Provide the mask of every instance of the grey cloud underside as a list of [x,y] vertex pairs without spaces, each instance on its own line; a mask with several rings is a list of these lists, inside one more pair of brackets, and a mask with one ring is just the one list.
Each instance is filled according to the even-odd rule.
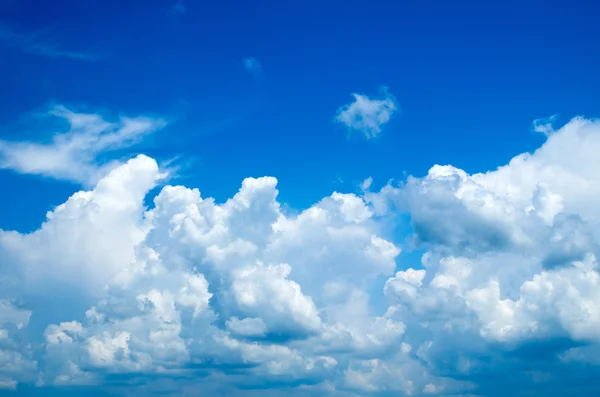
[[[0,298],[0,387],[27,395],[103,392],[119,395],[162,395],[317,396],[453,396],[598,395],[600,388],[593,380],[600,364],[600,276],[598,266],[600,175],[600,122],[576,119],[549,135],[546,143],[533,154],[523,154],[493,172],[472,175],[451,166],[433,166],[425,178],[409,178],[403,185],[357,195],[335,193],[296,215],[286,214],[277,200],[276,178],[247,178],[236,195],[223,204],[202,196],[198,190],[179,186],[164,186],[150,209],[144,208],[144,199],[161,175],[155,160],[141,155],[110,171],[92,190],[78,192],[51,212],[41,228],[30,234],[0,231]],[[395,269],[401,247],[384,233],[399,211],[410,215],[416,245],[426,251],[420,264],[408,269]]]

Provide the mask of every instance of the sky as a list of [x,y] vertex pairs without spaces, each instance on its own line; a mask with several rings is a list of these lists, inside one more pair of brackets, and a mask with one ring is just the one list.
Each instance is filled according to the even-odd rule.
[[361,396],[597,396],[600,346],[600,119],[597,97],[600,81],[599,6],[592,1],[312,1],[273,1],[125,0],[117,3],[89,0],[0,0],[0,371],[0,396]]

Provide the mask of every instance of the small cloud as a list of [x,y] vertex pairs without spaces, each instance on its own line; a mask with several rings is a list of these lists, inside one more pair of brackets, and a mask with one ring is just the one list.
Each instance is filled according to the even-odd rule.
[[548,117],[543,118],[539,118],[533,121],[532,128],[535,132],[542,133],[547,136],[551,135],[554,131],[553,124],[559,116],[555,114]]
[[381,98],[370,98],[365,95],[354,93],[353,96],[355,101],[339,108],[336,116],[335,121],[345,125],[351,130],[356,130],[361,132],[369,139],[378,136],[381,131],[382,126],[387,123],[396,112],[398,108],[395,98],[384,89],[382,89],[384,96]]
[[173,6],[173,10],[175,13],[182,14],[186,13],[187,9],[183,3],[183,2],[184,1],[180,0]]
[[42,143],[26,141],[12,141],[0,140],[0,169],[10,169],[19,173],[40,175],[80,183],[86,185],[93,184],[119,163],[105,159],[105,155],[120,149],[128,148],[138,143],[146,136],[167,125],[164,120],[145,117],[121,117],[116,121],[108,121],[99,114],[78,113],[59,105],[53,107],[46,115],[67,121],[69,127],[67,131],[54,133],[50,143]]
[[251,57],[249,58],[244,58],[243,63],[244,61],[244,66],[246,70],[254,74],[261,73],[262,69],[260,62],[255,58]]
[[93,60],[97,58],[90,54],[68,51],[60,49],[56,44],[47,41],[40,38],[38,34],[34,33],[27,34],[17,32],[5,26],[0,25],[0,42],[7,46],[18,49],[29,54],[38,55],[54,58],[67,58],[83,60]]
[[368,191],[371,186],[373,181],[372,177],[369,177],[362,182],[361,181],[360,187],[361,191],[365,192]]

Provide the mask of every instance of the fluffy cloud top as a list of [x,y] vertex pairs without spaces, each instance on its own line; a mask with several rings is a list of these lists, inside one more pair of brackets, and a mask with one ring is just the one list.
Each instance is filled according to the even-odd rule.
[[354,98],[354,102],[341,107],[337,112],[336,121],[343,124],[351,130],[355,130],[363,133],[367,139],[376,137],[380,134],[382,126],[390,121],[391,117],[397,112],[398,108],[395,98],[384,89],[384,96],[380,98],[369,98],[368,96],[356,93],[352,94]]
[[[510,163],[494,171],[471,175],[455,167],[435,165],[424,178],[409,177],[404,184],[361,195],[334,193],[296,214],[287,213],[279,203],[276,178],[246,178],[235,196],[222,203],[202,196],[199,190],[180,186],[164,186],[147,209],[143,200],[162,175],[154,159],[141,155],[111,170],[90,190],[77,192],[50,213],[39,229],[29,234],[0,230],[0,387],[26,391],[66,385],[106,387],[115,393],[190,395],[304,395],[335,396],[439,395],[520,396],[536,391],[552,397],[571,392],[584,396],[597,395],[600,390],[592,378],[598,369],[600,345],[600,277],[598,264],[600,175],[600,122],[577,118],[553,133],[535,153],[516,156]],[[384,232],[397,211],[409,214],[414,231],[413,243],[425,252],[420,264],[399,270],[395,263],[403,248]]]

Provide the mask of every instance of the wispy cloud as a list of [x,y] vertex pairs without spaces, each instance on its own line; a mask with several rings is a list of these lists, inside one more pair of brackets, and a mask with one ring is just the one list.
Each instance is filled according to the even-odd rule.
[[351,103],[339,108],[336,116],[335,121],[345,125],[351,130],[356,130],[362,132],[366,138],[374,138],[380,134],[382,126],[388,122],[398,109],[396,99],[384,87],[382,90],[383,96],[380,98],[370,98],[365,95],[356,93],[352,94],[355,100]]
[[244,58],[243,62],[245,69],[251,73],[256,74],[261,72],[262,71],[262,67],[260,62],[256,58],[252,57]]
[[543,134],[547,136],[551,135],[554,131],[553,124],[559,116],[555,114],[548,117],[535,119],[532,125],[533,131]]
[[0,24],[0,43],[10,47],[15,48],[27,53],[56,58],[60,57],[83,60],[95,60],[96,56],[85,53],[69,51],[61,49],[57,44],[50,42],[46,39],[42,38],[36,33],[20,33],[4,25]]
[[50,143],[40,143],[28,141],[14,141],[0,140],[0,169],[10,169],[23,174],[35,174],[63,180],[67,180],[87,185],[94,183],[119,163],[114,160],[107,160],[106,155],[117,150],[133,146],[138,143],[146,136],[160,129],[166,125],[165,120],[146,117],[121,117],[114,121],[108,121],[99,114],[89,113],[78,113],[60,105],[54,107],[48,112],[48,116],[61,118],[68,123],[68,131],[54,133]]

